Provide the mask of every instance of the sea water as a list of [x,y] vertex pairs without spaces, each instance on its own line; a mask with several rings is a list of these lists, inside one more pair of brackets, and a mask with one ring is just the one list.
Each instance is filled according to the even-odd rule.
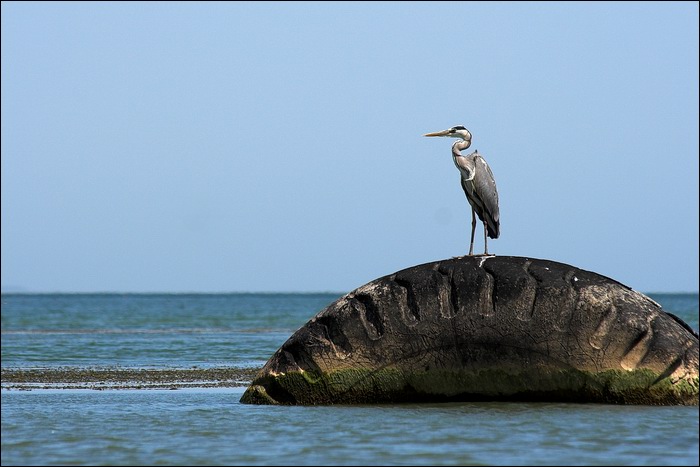
[[[375,465],[380,464],[445,465],[698,465],[698,408],[537,403],[462,403],[308,407],[251,406],[238,403],[245,387],[220,389],[136,390],[45,389],[28,391],[2,390],[2,465],[115,465],[172,464],[185,465]],[[297,328],[342,294],[38,294],[2,294],[2,368],[173,368],[260,367]],[[648,294],[665,308],[698,330],[698,294]]]

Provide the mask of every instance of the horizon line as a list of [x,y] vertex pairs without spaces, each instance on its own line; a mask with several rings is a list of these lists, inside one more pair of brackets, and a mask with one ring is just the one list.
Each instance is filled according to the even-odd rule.
[[[337,294],[342,295],[348,293],[349,291],[281,291],[177,291],[42,291],[20,290],[0,290],[0,294],[5,295],[14,294],[19,295],[23,294],[28,295],[108,295],[110,294],[119,295],[127,294],[134,295],[215,295],[238,294],[265,294],[269,295],[280,294]],[[659,291],[641,292],[645,294],[700,294],[700,291]]]

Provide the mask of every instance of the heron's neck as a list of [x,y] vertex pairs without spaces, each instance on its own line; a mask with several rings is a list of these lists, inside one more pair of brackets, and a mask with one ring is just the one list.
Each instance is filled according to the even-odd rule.
[[454,156],[462,156],[461,151],[466,149],[470,147],[471,143],[471,141],[467,140],[459,140],[454,143],[452,147],[452,151]]

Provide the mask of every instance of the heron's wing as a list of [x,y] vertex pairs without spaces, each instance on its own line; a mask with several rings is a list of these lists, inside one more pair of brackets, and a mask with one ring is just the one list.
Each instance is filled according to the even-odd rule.
[[472,198],[473,186],[471,182],[472,181],[466,180],[462,175],[461,180],[461,185],[470,204],[472,204]]
[[498,194],[494,177],[490,168],[484,159],[479,155],[474,155],[475,173],[472,181],[475,194],[479,197],[484,209],[485,219],[489,225],[489,235],[493,234],[492,238],[498,238],[500,230],[500,219]]

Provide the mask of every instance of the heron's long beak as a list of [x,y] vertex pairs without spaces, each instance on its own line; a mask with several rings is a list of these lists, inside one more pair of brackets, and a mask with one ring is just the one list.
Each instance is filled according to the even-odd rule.
[[447,136],[450,134],[450,130],[444,130],[444,131],[429,133],[423,135],[427,137],[432,137]]

